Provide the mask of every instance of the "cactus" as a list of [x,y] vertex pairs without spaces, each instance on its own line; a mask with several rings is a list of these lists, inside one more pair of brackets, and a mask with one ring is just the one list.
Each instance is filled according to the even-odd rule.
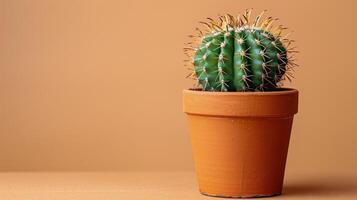
[[[207,27],[207,32],[203,33],[200,29],[198,36],[190,36],[199,39],[199,44],[189,43],[191,46],[185,49],[186,53],[192,58],[194,68],[190,76],[195,78],[205,91],[260,91],[273,90],[281,85],[280,81],[286,78],[290,80],[292,76],[291,71],[296,65],[293,58],[287,54],[297,52],[294,47],[289,47],[293,41],[281,35],[285,28],[281,26],[274,28],[271,26],[276,19],[269,17],[260,23],[260,22],[265,11],[256,17],[254,21],[250,22],[251,10],[247,10],[243,15],[236,17],[228,14],[224,16],[220,16],[218,22],[208,18],[209,22],[200,22]],[[189,50],[194,54],[188,54]]]

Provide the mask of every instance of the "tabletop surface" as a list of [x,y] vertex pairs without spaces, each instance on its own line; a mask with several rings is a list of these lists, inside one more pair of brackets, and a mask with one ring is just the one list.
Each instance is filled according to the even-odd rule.
[[[172,172],[0,172],[0,200],[15,200],[22,199],[30,200],[34,199],[39,200],[54,200],[58,199],[62,200],[71,199],[79,200],[84,199],[89,200],[94,199],[107,200],[116,199],[137,200],[141,199],[148,200],[194,200],[222,199],[203,196],[198,192],[194,172],[188,171],[177,172]],[[287,173],[285,178],[283,194],[272,198],[281,200],[290,199],[336,199],[357,200],[357,173],[353,172],[333,173],[323,172],[316,172],[314,173]]]

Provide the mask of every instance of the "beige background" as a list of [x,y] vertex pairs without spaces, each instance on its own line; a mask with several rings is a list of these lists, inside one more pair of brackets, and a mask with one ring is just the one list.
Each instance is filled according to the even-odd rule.
[[296,1],[214,1],[210,0],[200,1],[107,1],[73,0],[69,1],[41,0],[0,0],[0,171],[21,170],[193,170],[190,144],[181,107],[181,90],[191,86],[192,82],[184,78],[187,72],[183,65],[183,43],[187,41],[186,35],[191,34],[199,21],[207,17],[228,12],[237,13],[251,7],[257,12],[268,8],[269,14],[280,18],[281,22],[295,31],[293,35],[301,52],[298,57],[300,67],[296,72],[296,78],[290,86],[301,90],[300,111],[295,119],[288,162],[288,170],[302,170],[357,169],[357,139],[356,126],[357,120],[356,50],[357,46],[356,37],[357,4],[353,0],[327,1],[300,0]]

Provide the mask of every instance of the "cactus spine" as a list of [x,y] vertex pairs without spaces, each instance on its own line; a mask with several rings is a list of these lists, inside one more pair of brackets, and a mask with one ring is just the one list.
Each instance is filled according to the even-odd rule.
[[279,86],[280,81],[286,78],[290,79],[292,68],[296,66],[292,57],[288,57],[288,53],[296,53],[294,47],[290,48],[290,44],[294,41],[280,35],[284,29],[281,25],[273,30],[272,23],[277,20],[269,17],[260,23],[262,17],[264,12],[257,16],[253,22],[250,21],[251,10],[247,10],[244,14],[236,18],[230,15],[221,16],[217,22],[209,18],[210,22],[202,22],[208,29],[206,33],[199,30],[199,36],[190,36],[199,39],[198,44],[188,43],[192,46],[185,48],[185,52],[193,58],[194,71],[190,76],[195,78],[201,86],[203,90],[210,91],[259,91],[272,90]]

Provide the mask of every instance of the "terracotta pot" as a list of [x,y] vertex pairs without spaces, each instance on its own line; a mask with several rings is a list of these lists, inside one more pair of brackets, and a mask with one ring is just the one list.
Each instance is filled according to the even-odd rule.
[[196,173],[199,185],[199,189],[202,194],[221,197],[252,197],[271,196],[281,194],[286,160],[293,117],[298,109],[298,91],[294,89],[283,89],[273,92],[209,92],[193,90],[183,90],[184,111],[187,115],[189,132],[193,149]]

